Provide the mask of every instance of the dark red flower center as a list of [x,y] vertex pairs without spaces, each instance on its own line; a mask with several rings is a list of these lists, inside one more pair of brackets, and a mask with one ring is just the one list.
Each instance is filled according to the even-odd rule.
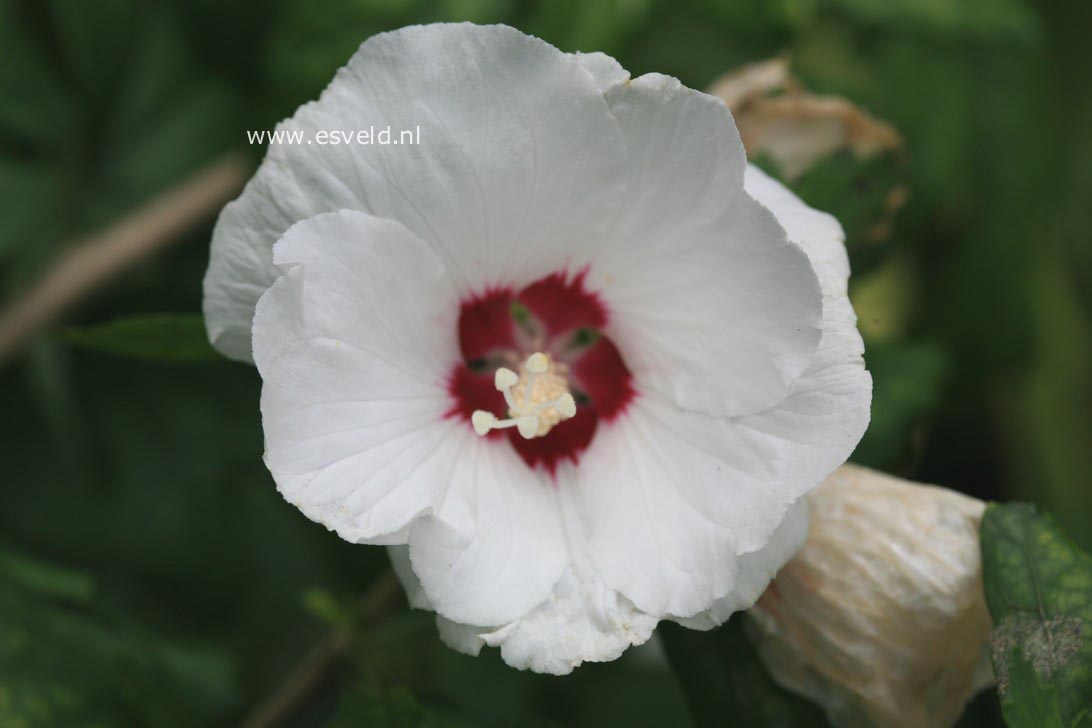
[[555,425],[543,436],[525,439],[515,429],[495,430],[485,436],[498,441],[506,438],[530,467],[541,467],[553,475],[559,462],[566,458],[575,464],[592,441],[600,421],[609,422],[621,414],[635,395],[632,377],[615,345],[602,332],[609,316],[597,294],[586,289],[584,273],[571,276],[564,272],[548,275],[518,291],[508,288],[491,289],[461,302],[458,332],[463,361],[454,368],[448,387],[455,401],[448,415],[469,420],[475,410],[483,410],[503,419],[508,414],[504,396],[494,387],[494,374],[499,367],[516,368],[530,353],[543,352],[554,362],[566,365],[570,389],[577,403],[576,415]]

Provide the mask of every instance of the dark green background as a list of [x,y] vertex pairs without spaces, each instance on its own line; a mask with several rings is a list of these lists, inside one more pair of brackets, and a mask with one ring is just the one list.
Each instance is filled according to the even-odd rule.
[[[266,129],[317,93],[366,36],[405,24],[454,19],[508,23],[568,50],[603,50],[636,74],[659,70],[699,89],[737,65],[789,51],[797,74],[818,92],[841,94],[895,125],[906,141],[903,155],[876,169],[827,165],[800,192],[850,221],[874,189],[897,179],[911,196],[884,246],[864,246],[850,229],[858,306],[875,381],[874,423],[853,459],[908,477],[954,487],[982,498],[1031,500],[1050,509],[1079,544],[1092,546],[1092,203],[1092,4],[1067,0],[647,0],[523,2],[516,0],[189,0],[0,0],[0,300],[13,301],[77,235],[105,226],[230,149],[242,149],[257,162],[262,150],[246,147],[245,129]],[[211,219],[166,253],[125,273],[0,369],[0,718],[20,716],[27,725],[233,725],[329,628],[329,622],[386,568],[383,550],[345,545],[281,500],[260,460],[259,381],[254,369],[222,360],[150,361],[95,352],[65,327],[92,325],[135,314],[199,313]],[[677,678],[652,654],[581,668],[569,679],[534,676],[504,668],[494,654],[473,661],[439,647],[427,616],[400,613],[356,641],[352,659],[307,700],[293,724],[321,725],[341,706],[369,723],[418,724],[425,709],[445,722],[659,725],[688,720]],[[980,703],[968,723],[993,724],[996,710]]]

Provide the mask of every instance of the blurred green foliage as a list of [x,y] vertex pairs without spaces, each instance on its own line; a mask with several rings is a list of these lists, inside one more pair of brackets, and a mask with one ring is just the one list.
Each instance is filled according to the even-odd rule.
[[0,6],[0,138],[0,194],[4,199],[0,221],[0,258],[8,291],[41,269],[73,233],[103,226],[205,162],[212,153],[230,147],[238,131],[238,98],[214,70],[200,65],[172,10],[159,4],[118,0],[88,3],[77,0],[50,0],[41,3],[4,1]]
[[[445,0],[0,0],[0,298],[13,299],[73,240],[118,218],[227,149],[246,149],[245,130],[268,128],[318,93],[367,35],[406,24],[444,20],[509,23],[567,50],[603,50],[636,74],[659,70],[700,89],[738,65],[789,51],[796,74],[818,92],[842,95],[892,123],[904,138],[904,155],[872,166],[830,159],[798,182],[800,195],[843,219],[857,276],[852,284],[876,382],[874,423],[855,457],[898,474],[958,488],[982,498],[1031,500],[1046,506],[1086,548],[1092,514],[1092,244],[1092,43],[1092,4],[1060,0]],[[387,567],[383,551],[344,544],[282,502],[263,465],[256,371],[214,358],[193,338],[211,224],[85,301],[64,328],[41,333],[19,360],[0,369],[0,480],[6,488],[0,535],[10,546],[0,563],[0,686],[0,710],[31,726],[69,720],[102,725],[234,724],[280,680],[328,627],[325,623]],[[678,725],[687,701],[655,647],[557,679],[511,671],[493,653],[469,659],[439,645],[428,617],[407,612],[365,632],[346,667],[291,717],[300,726],[338,720],[418,724],[426,713],[441,724]],[[894,182],[907,186],[908,201],[879,245],[864,242],[880,197]],[[987,705],[967,717],[975,725],[991,725],[997,714]],[[701,650],[728,638],[716,632],[690,640]],[[70,566],[59,571],[15,553]]]
[[376,728],[435,728],[441,724],[428,710],[421,706],[414,696],[405,687],[395,687],[385,693],[359,688],[350,689],[343,697],[337,713],[328,725],[332,728],[356,728],[360,726],[372,726]]
[[235,693],[230,664],[221,652],[166,643],[111,609],[106,603],[96,599],[94,582],[86,575],[38,563],[5,550],[0,552],[0,726],[67,725],[108,726],[122,723],[178,727],[212,719],[231,708]]
[[76,347],[114,355],[172,362],[217,360],[220,355],[214,350],[208,341],[203,318],[199,315],[166,315],[160,314],[126,317],[96,325],[71,328],[63,332],[64,339]]
[[702,727],[723,725],[730,716],[732,725],[742,728],[824,728],[829,725],[818,707],[776,685],[767,673],[745,633],[742,619],[737,616],[718,628],[707,633],[690,630],[673,623],[662,624],[658,630],[670,662],[689,698],[695,722]]
[[916,341],[881,341],[872,344],[867,351],[868,367],[873,377],[873,411],[868,430],[855,451],[853,459],[857,463],[886,470],[912,470],[914,462],[927,440],[930,420],[940,402],[947,362],[943,350],[926,342]]

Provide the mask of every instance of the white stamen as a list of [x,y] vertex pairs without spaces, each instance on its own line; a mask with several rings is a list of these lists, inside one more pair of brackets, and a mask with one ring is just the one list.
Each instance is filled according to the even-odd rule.
[[[474,411],[471,419],[475,432],[482,436],[493,430],[516,427],[523,438],[530,439],[544,435],[560,421],[573,417],[576,412],[576,404],[572,394],[568,392],[564,365],[557,366],[561,373],[551,373],[546,377],[550,364],[545,354],[536,352],[527,359],[522,368],[523,376],[505,367],[498,368],[494,378],[495,388],[503,393],[508,409],[509,419],[499,419],[492,413],[482,410]],[[525,380],[521,392],[517,390],[521,379]]]
[[482,410],[478,410],[473,413],[471,418],[473,427],[476,433],[483,436],[491,430],[496,423],[497,419],[493,414]]
[[501,367],[496,370],[495,375],[495,385],[496,389],[503,392],[518,383],[519,378],[517,374],[509,368]]
[[576,405],[574,397],[570,393],[566,393],[556,400],[555,407],[562,417],[567,419],[573,417],[576,412]]

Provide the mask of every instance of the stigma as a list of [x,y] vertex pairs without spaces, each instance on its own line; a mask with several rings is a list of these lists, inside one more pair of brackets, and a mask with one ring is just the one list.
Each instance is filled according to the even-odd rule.
[[503,394],[508,408],[508,419],[499,419],[493,414],[484,410],[475,410],[470,420],[477,435],[484,436],[493,430],[515,427],[523,438],[528,439],[544,436],[559,423],[574,416],[576,412],[576,403],[568,388],[568,381],[564,365],[554,364],[552,368],[548,358],[544,353],[536,352],[528,357],[520,367],[520,373],[504,367],[496,369],[494,381],[496,389]]

